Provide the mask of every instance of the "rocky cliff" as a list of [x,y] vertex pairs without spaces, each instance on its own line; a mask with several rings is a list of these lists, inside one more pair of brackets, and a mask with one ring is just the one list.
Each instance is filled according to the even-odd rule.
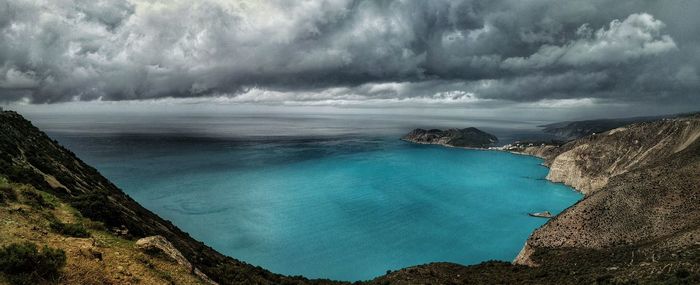
[[547,179],[570,185],[585,194],[585,198],[559,215],[544,226],[534,232],[529,239],[526,247],[515,261],[521,264],[537,264],[546,261],[533,258],[535,252],[540,250],[573,248],[582,249],[604,249],[643,245],[650,249],[674,251],[700,244],[700,115],[633,124],[579,139],[552,150],[545,157],[550,169]]
[[445,130],[433,129],[428,130],[422,129],[415,129],[403,137],[401,138],[404,140],[416,143],[427,144],[434,144],[457,147],[468,147],[481,148],[490,146],[497,142],[498,140],[495,136],[475,128],[471,127],[470,128],[458,129],[449,129]]

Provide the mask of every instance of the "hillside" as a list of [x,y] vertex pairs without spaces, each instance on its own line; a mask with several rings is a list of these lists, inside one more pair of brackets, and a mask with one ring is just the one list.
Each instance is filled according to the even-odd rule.
[[700,116],[695,116],[634,124],[577,140],[560,147],[549,155],[546,162],[550,167],[548,179],[570,185],[585,194],[586,198],[534,232],[528,241],[528,249],[517,259],[518,263],[527,264],[540,262],[527,253],[540,248],[570,248],[603,249],[644,244],[648,248],[672,252],[681,251],[685,248],[700,245],[700,139]]
[[658,120],[660,117],[639,117],[635,118],[609,119],[588,120],[554,123],[541,126],[543,131],[546,133],[552,134],[560,138],[571,140],[576,139],[597,133],[601,133],[612,129],[639,122],[644,122]]
[[470,128],[458,129],[449,129],[445,130],[433,129],[428,130],[422,129],[415,129],[406,135],[401,139],[411,142],[423,144],[434,144],[457,147],[468,147],[481,148],[490,146],[499,141],[495,136],[475,128],[471,127]]
[[[208,280],[191,274],[191,269],[166,255],[153,251],[141,250],[134,241],[110,232],[100,223],[87,219],[72,207],[54,196],[36,189],[30,185],[10,183],[0,178],[0,221],[0,249],[15,244],[22,244],[28,242],[62,251],[66,258],[64,273],[54,281],[60,284],[151,284],[209,284]],[[30,283],[39,282],[46,277],[34,279],[30,277],[19,278],[15,276],[0,276],[0,285],[6,282],[19,283],[25,282]]]
[[562,139],[571,140],[578,139],[593,134],[605,132],[613,129],[632,124],[637,123],[658,121],[664,119],[669,119],[685,117],[694,115],[692,113],[683,113],[679,114],[673,114],[654,116],[635,117],[623,118],[600,119],[576,121],[571,121],[559,122],[540,126],[544,132],[554,135]]

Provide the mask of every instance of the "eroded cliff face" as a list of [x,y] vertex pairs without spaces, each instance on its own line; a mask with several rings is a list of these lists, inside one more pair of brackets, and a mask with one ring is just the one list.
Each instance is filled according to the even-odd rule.
[[700,119],[696,117],[673,119],[669,119],[653,122],[636,124],[611,130],[607,132],[586,137],[562,146],[559,154],[554,157],[550,164],[550,172],[547,177],[551,181],[565,183],[588,195],[606,186],[610,178],[646,166],[651,163],[663,160],[687,148],[700,137]]
[[531,235],[522,251],[515,260],[515,264],[534,265],[545,261],[534,257],[539,252],[570,248],[598,250],[642,245],[656,249],[674,249],[700,244],[700,115],[690,117],[635,124],[577,140],[557,148],[547,150],[546,163],[551,167],[548,179],[570,185],[585,194],[584,199],[551,220]]

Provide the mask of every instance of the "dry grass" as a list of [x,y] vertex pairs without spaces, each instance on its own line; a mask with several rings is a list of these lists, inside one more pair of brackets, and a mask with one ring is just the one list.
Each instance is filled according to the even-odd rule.
[[[58,284],[205,284],[182,266],[168,259],[149,256],[136,249],[133,241],[123,239],[103,230],[103,226],[80,216],[76,210],[52,196],[26,185],[10,184],[3,180],[0,184],[11,187],[17,192],[19,199],[0,205],[0,247],[11,243],[29,241],[41,246],[46,245],[64,250],[68,259]],[[77,238],[64,236],[51,230],[48,225],[55,220],[65,223],[80,223],[86,225],[92,235],[87,238]],[[0,285],[8,282],[0,276]],[[37,202],[37,198],[45,200]]]

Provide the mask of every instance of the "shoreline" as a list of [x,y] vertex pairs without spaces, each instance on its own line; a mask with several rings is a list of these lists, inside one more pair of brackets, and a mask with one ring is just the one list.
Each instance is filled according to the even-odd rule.
[[[580,200],[564,209],[564,210],[548,219],[545,223],[531,232],[521,249],[516,256],[511,262],[513,264],[518,264],[530,267],[535,267],[537,265],[529,261],[529,256],[535,252],[527,242],[534,232],[552,222],[561,214],[569,210],[580,202],[586,199],[588,196],[580,190],[575,187],[564,182],[557,182],[553,181],[549,178],[549,174],[551,171],[551,167],[547,166],[544,161],[540,164],[548,169],[547,174],[544,179],[552,183],[560,183],[572,189],[583,196]],[[460,147],[439,143],[426,143],[411,141],[412,140],[400,139],[407,142],[424,145],[435,145],[444,147],[470,150],[491,151],[505,152],[517,155],[529,156],[545,160],[546,158],[533,154],[520,151],[509,150],[496,147],[485,148],[467,147]]]
[[536,157],[542,159],[546,158],[532,154],[521,152],[519,152],[503,149],[499,147],[490,147],[486,148],[482,147],[468,147],[456,146],[447,144],[439,143],[429,143],[414,141],[406,139],[400,138],[399,140],[414,144],[425,145],[434,145],[449,148],[453,148],[470,150],[487,151],[494,151],[503,152],[521,155],[530,156]]

